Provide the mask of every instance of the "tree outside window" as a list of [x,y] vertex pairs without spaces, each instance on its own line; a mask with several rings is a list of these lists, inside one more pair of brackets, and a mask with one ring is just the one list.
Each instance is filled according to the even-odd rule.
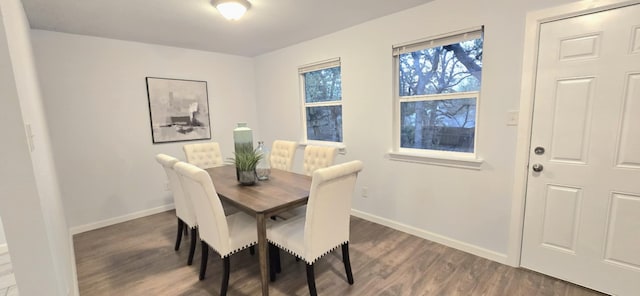
[[339,64],[335,67],[335,62],[311,66],[311,70],[301,68],[299,72],[302,78],[304,102],[304,113],[306,128],[306,136],[307,140],[335,142],[342,142],[342,101],[341,78],[341,68]]
[[[466,153],[475,153],[476,117],[482,70],[483,39],[480,31],[453,36],[448,36],[439,40],[431,40],[396,49],[396,62],[398,69],[397,99],[399,106],[399,140],[400,148],[417,149]],[[429,46],[436,42],[437,46]]]

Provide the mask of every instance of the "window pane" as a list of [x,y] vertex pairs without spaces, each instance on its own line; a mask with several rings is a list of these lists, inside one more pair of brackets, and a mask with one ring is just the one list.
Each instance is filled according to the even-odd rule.
[[321,107],[306,107],[307,129],[307,138],[310,140],[329,141],[336,142],[342,142],[342,106],[323,106]]
[[405,102],[401,102],[401,147],[406,148],[428,149],[433,150],[464,152],[474,152],[475,123],[476,111],[476,98],[461,98],[459,99],[437,100],[427,101]]
[[341,67],[335,67],[333,68],[323,69],[315,71],[304,73],[305,98],[305,102],[308,103],[332,101],[341,101]]
[[449,45],[430,48],[399,55],[399,96],[407,96],[474,91],[479,91],[481,80],[482,65],[483,39],[479,38]]

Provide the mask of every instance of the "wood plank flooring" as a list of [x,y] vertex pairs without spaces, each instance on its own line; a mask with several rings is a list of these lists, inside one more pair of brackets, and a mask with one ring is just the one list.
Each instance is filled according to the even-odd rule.
[[[352,287],[347,283],[339,249],[323,257],[316,265],[316,284],[319,295],[555,295],[574,296],[604,295],[591,290],[528,270],[514,268],[472,255],[361,219],[352,217],[350,250],[351,260],[355,282]],[[187,266],[189,239],[184,239],[179,251],[173,251],[176,228],[176,219],[173,210],[84,233],[74,236],[74,240],[80,295],[195,295],[219,295],[222,266],[222,260],[210,250],[207,274],[203,281],[198,281],[198,274],[201,250],[198,244],[193,266]],[[257,256],[251,256],[247,250],[231,256],[231,271],[228,295],[260,295],[260,281]],[[282,273],[278,275],[277,281],[270,284],[270,295],[308,295],[305,273],[305,264],[282,252]]]

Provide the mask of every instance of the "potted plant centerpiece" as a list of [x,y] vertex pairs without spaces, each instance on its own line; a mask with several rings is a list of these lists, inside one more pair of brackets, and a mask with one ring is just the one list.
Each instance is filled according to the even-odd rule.
[[257,165],[264,155],[248,145],[244,146],[238,147],[234,153],[234,157],[230,159],[236,165],[237,174],[239,183],[243,185],[253,185],[256,181],[257,178],[255,170]]

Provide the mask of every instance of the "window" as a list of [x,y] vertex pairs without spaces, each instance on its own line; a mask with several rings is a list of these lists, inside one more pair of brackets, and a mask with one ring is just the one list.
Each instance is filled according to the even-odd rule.
[[482,29],[457,33],[403,45],[394,46],[393,51],[396,72],[395,95],[395,152],[404,152],[442,156],[475,157],[475,149],[477,109],[481,82],[483,46]]
[[334,59],[305,66],[299,68],[303,101],[303,118],[305,126],[305,140],[312,141],[342,142],[342,101],[341,78],[341,67],[339,59]]

